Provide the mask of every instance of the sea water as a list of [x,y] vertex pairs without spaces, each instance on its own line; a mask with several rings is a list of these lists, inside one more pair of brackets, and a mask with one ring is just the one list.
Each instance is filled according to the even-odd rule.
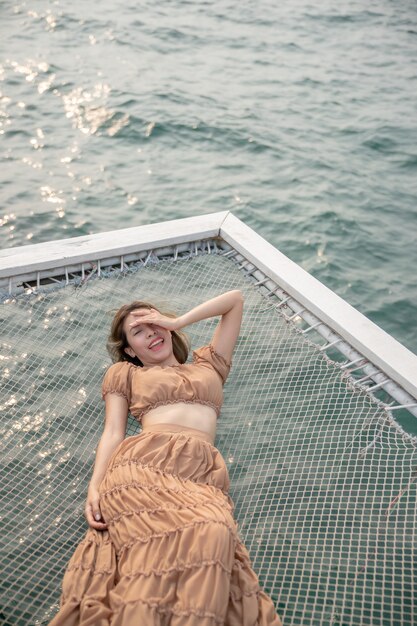
[[267,0],[148,1],[116,0],[96,2],[49,0],[3,0],[0,11],[0,155],[0,238],[2,247],[18,246],[218,211],[229,210],[292,259],[409,348],[417,353],[417,205],[417,10],[415,2],[378,0],[310,3],[306,0],[275,2]]
[[[417,244],[417,106],[417,9],[414,0],[382,0],[329,2],[248,0],[166,1],[105,0],[94,2],[50,0],[2,1],[0,10],[0,244],[4,248],[100,232],[229,209],[271,243],[417,354]],[[81,513],[70,513],[71,524],[83,524]],[[38,427],[33,420],[28,433],[36,440]],[[84,498],[84,487],[76,497]]]

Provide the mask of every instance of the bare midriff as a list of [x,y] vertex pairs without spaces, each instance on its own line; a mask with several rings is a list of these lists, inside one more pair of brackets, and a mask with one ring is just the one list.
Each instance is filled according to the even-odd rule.
[[217,415],[215,409],[209,406],[196,403],[189,403],[179,402],[174,404],[163,405],[152,409],[142,416],[142,425],[143,429],[150,425],[161,423],[167,424],[171,423],[203,431],[209,434],[214,441],[216,431]]

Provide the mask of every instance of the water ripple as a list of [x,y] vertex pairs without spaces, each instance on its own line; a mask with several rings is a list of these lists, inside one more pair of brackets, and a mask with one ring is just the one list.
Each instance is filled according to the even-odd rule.
[[[4,247],[147,223],[206,212],[230,209],[287,254],[375,319],[417,352],[417,329],[393,310],[396,305],[409,312],[417,307],[416,251],[417,143],[415,92],[417,69],[415,6],[405,1],[391,6],[373,0],[365,6],[357,0],[348,5],[271,2],[210,2],[142,3],[140,13],[134,0],[105,2],[100,9],[77,0],[68,6],[52,0],[23,3],[9,0],[2,5],[3,31],[7,37],[7,53],[0,62],[0,131],[2,143],[0,238]],[[403,285],[403,296],[390,306],[387,293],[396,282]]]

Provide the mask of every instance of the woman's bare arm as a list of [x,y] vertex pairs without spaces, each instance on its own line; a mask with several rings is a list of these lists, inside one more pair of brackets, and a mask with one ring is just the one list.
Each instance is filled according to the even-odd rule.
[[209,300],[192,309],[177,319],[180,328],[204,319],[221,315],[221,319],[210,342],[216,352],[222,356],[226,361],[230,363],[235,345],[239,335],[243,312],[243,306],[244,302],[243,293],[239,290],[232,290]]
[[89,485],[85,510],[85,515],[89,525],[98,530],[103,530],[107,527],[102,517],[99,502],[99,487],[105,474],[112,453],[125,437],[127,423],[128,407],[126,399],[116,394],[109,393],[105,397],[105,403],[106,407],[105,416],[105,426],[97,448],[94,468]]
[[239,289],[229,291],[200,304],[181,316],[175,318],[166,316],[153,309],[148,310],[140,309],[130,312],[137,319],[128,326],[133,327],[143,323],[158,325],[169,330],[178,330],[186,326],[204,319],[216,316],[222,316],[214,334],[211,343],[215,351],[223,357],[226,361],[230,362],[237,339],[239,335],[244,303],[243,293]]

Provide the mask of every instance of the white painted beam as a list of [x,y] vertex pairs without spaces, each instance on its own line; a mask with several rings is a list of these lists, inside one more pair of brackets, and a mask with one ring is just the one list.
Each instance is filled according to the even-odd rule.
[[146,250],[161,248],[214,237],[220,237],[251,262],[276,283],[400,385],[413,396],[417,398],[417,356],[340,297],[286,256],[229,211],[213,213],[90,235],[7,249],[0,251],[0,279],[19,276],[96,260],[114,258]]
[[278,250],[271,244],[231,213],[228,213],[222,224],[220,232],[221,238],[238,251],[275,282],[290,295],[314,314],[413,396],[417,399],[417,356],[339,296]]
[[213,213],[113,231],[5,249],[0,252],[0,278],[13,276],[86,262],[92,259],[115,257],[152,248],[156,248],[209,238],[218,236],[221,224],[229,212],[223,211]]

